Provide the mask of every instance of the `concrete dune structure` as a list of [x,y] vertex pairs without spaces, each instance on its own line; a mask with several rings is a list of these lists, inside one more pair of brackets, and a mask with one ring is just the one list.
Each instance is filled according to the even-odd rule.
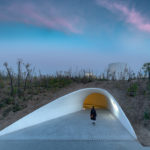
[[[71,93],[57,99],[38,109],[19,120],[4,129],[0,133],[0,146],[5,150],[12,149],[16,150],[20,149],[24,150],[25,149],[31,150],[36,149],[40,150],[45,149],[45,150],[50,149],[73,149],[71,150],[78,149],[99,149],[99,148],[116,150],[123,149],[144,149],[137,141],[136,135],[129,121],[121,108],[113,96],[107,91],[103,89],[97,88],[86,88]],[[90,120],[90,107],[95,106],[97,113],[97,121],[95,126],[93,126]]]

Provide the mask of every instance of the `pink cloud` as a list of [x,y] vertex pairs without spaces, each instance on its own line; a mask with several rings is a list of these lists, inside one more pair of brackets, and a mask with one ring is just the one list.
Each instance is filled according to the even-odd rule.
[[62,15],[64,14],[59,10],[55,8],[51,5],[50,4],[46,4],[42,6],[31,3],[26,3],[22,4],[12,4],[6,7],[2,6],[0,8],[0,21],[12,21],[24,23],[33,25],[46,27],[48,28],[57,30],[65,32],[69,32],[73,33],[78,34],[82,33],[81,28],[79,23],[81,18],[78,17],[70,14],[66,15]]
[[141,13],[137,11],[133,8],[131,9],[126,6],[126,5],[115,3],[116,2],[111,2],[107,0],[103,1],[101,0],[97,0],[97,4],[104,7],[109,10],[121,16],[121,19],[122,17],[124,21],[133,25],[140,30],[148,32],[150,32],[150,20],[147,18],[143,16],[142,15]]

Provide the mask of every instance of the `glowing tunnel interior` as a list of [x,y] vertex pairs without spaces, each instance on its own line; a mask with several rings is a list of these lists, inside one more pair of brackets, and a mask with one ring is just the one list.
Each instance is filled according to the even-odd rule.
[[85,98],[83,105],[83,108],[87,109],[91,109],[93,105],[96,109],[104,108],[107,108],[108,106],[107,100],[106,96],[103,95],[99,93],[93,93],[89,95]]

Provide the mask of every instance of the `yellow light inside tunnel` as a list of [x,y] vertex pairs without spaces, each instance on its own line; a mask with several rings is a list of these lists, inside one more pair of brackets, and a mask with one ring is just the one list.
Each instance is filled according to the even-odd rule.
[[106,96],[103,95],[98,93],[93,93],[89,95],[85,98],[83,105],[83,109],[84,108],[88,109],[86,108],[92,108],[93,105],[95,108],[107,108],[107,101]]

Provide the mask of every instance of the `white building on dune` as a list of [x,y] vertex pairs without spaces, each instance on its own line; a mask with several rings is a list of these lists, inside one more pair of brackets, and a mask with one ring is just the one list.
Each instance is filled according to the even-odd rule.
[[108,65],[107,76],[109,79],[114,79],[119,80],[124,79],[128,79],[128,74],[129,68],[127,64],[125,63],[118,62],[116,63],[112,63]]

